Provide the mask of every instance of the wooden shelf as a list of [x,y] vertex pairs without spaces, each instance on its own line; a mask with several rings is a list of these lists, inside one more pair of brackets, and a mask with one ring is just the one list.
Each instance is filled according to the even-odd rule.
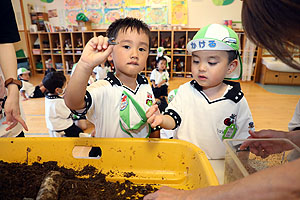
[[[57,63],[62,63],[63,67],[62,70],[68,75],[74,63],[78,62],[84,47],[91,38],[101,35],[106,36],[106,30],[102,30],[99,30],[82,32],[78,31],[74,32],[56,32],[52,33],[45,32],[33,33],[29,33],[29,38],[31,57],[33,65],[33,71],[46,70],[45,60],[52,59],[54,69]],[[197,28],[185,28],[181,30],[151,30],[151,40],[150,53],[148,57],[146,69],[141,72],[147,76],[150,76],[151,72],[155,67],[155,63],[157,47],[163,46],[167,52],[167,56],[171,57],[171,61],[169,64],[169,69],[170,77],[191,77],[191,55],[186,51],[187,41],[190,41],[199,29]],[[243,49],[245,45],[246,38],[244,32],[239,30],[237,33],[239,35],[241,43],[240,49],[241,54],[243,54]],[[259,52],[257,47],[253,61],[257,66]],[[41,69],[36,67],[36,63],[42,63],[43,68]],[[252,78],[254,80],[257,73],[255,69]],[[40,46],[33,45],[38,39]],[[37,54],[38,50],[41,54]],[[61,52],[59,54],[55,51]]]

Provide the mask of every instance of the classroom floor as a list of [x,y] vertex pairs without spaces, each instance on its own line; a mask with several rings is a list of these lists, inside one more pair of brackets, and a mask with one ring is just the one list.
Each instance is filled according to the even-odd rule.
[[[251,82],[241,82],[241,86],[247,100],[252,113],[255,125],[256,130],[267,129],[273,129],[286,131],[288,124],[292,117],[297,103],[300,99],[300,95],[294,95],[278,94],[269,92],[255,83]],[[38,99],[31,99],[26,101],[22,101],[22,105],[26,116],[26,121],[29,131],[25,131],[25,137],[49,137],[48,133],[48,129],[46,127],[45,117],[44,98],[40,98]],[[192,80],[187,78],[174,78],[170,80],[169,90],[175,89],[180,85],[186,82]],[[30,78],[32,79],[29,81],[35,85],[42,81],[43,75],[37,74]],[[90,133],[93,129],[93,125],[90,123],[88,123],[88,128],[84,132]]]

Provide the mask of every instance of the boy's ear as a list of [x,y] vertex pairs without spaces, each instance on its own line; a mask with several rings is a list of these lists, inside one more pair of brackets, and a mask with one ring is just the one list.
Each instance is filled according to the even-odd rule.
[[227,74],[231,74],[236,68],[238,65],[238,60],[236,59],[234,60],[228,65]]
[[56,88],[55,91],[55,93],[60,94],[58,93],[62,93],[63,90],[60,88]]

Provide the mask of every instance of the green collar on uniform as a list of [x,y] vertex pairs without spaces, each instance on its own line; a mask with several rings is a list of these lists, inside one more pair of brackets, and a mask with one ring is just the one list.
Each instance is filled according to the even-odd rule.
[[[123,91],[121,99],[120,110],[120,126],[122,130],[123,131],[132,137],[132,131],[140,129],[147,121],[146,113],[144,110],[134,98],[125,91]],[[139,121],[133,124],[132,123],[134,119],[133,119],[136,114],[135,118],[139,118]],[[148,127],[149,131],[147,136],[148,138],[151,132],[151,128],[149,124],[148,123]]]

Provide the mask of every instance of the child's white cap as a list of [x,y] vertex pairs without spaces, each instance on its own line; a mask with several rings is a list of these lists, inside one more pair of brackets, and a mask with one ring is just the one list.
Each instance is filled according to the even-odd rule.
[[217,50],[232,51],[232,50],[237,52],[239,61],[239,64],[233,72],[225,77],[225,79],[236,80],[240,79],[242,74],[242,65],[241,58],[239,52],[239,39],[237,34],[231,29],[226,26],[217,24],[210,24],[200,29],[193,38],[187,45],[187,50],[191,53],[195,51],[206,50]]
[[23,74],[30,73],[30,71],[28,69],[24,68],[20,68],[17,70],[17,74],[18,76]]
[[158,47],[157,50],[157,59],[160,57],[162,57],[165,50],[164,47]]

